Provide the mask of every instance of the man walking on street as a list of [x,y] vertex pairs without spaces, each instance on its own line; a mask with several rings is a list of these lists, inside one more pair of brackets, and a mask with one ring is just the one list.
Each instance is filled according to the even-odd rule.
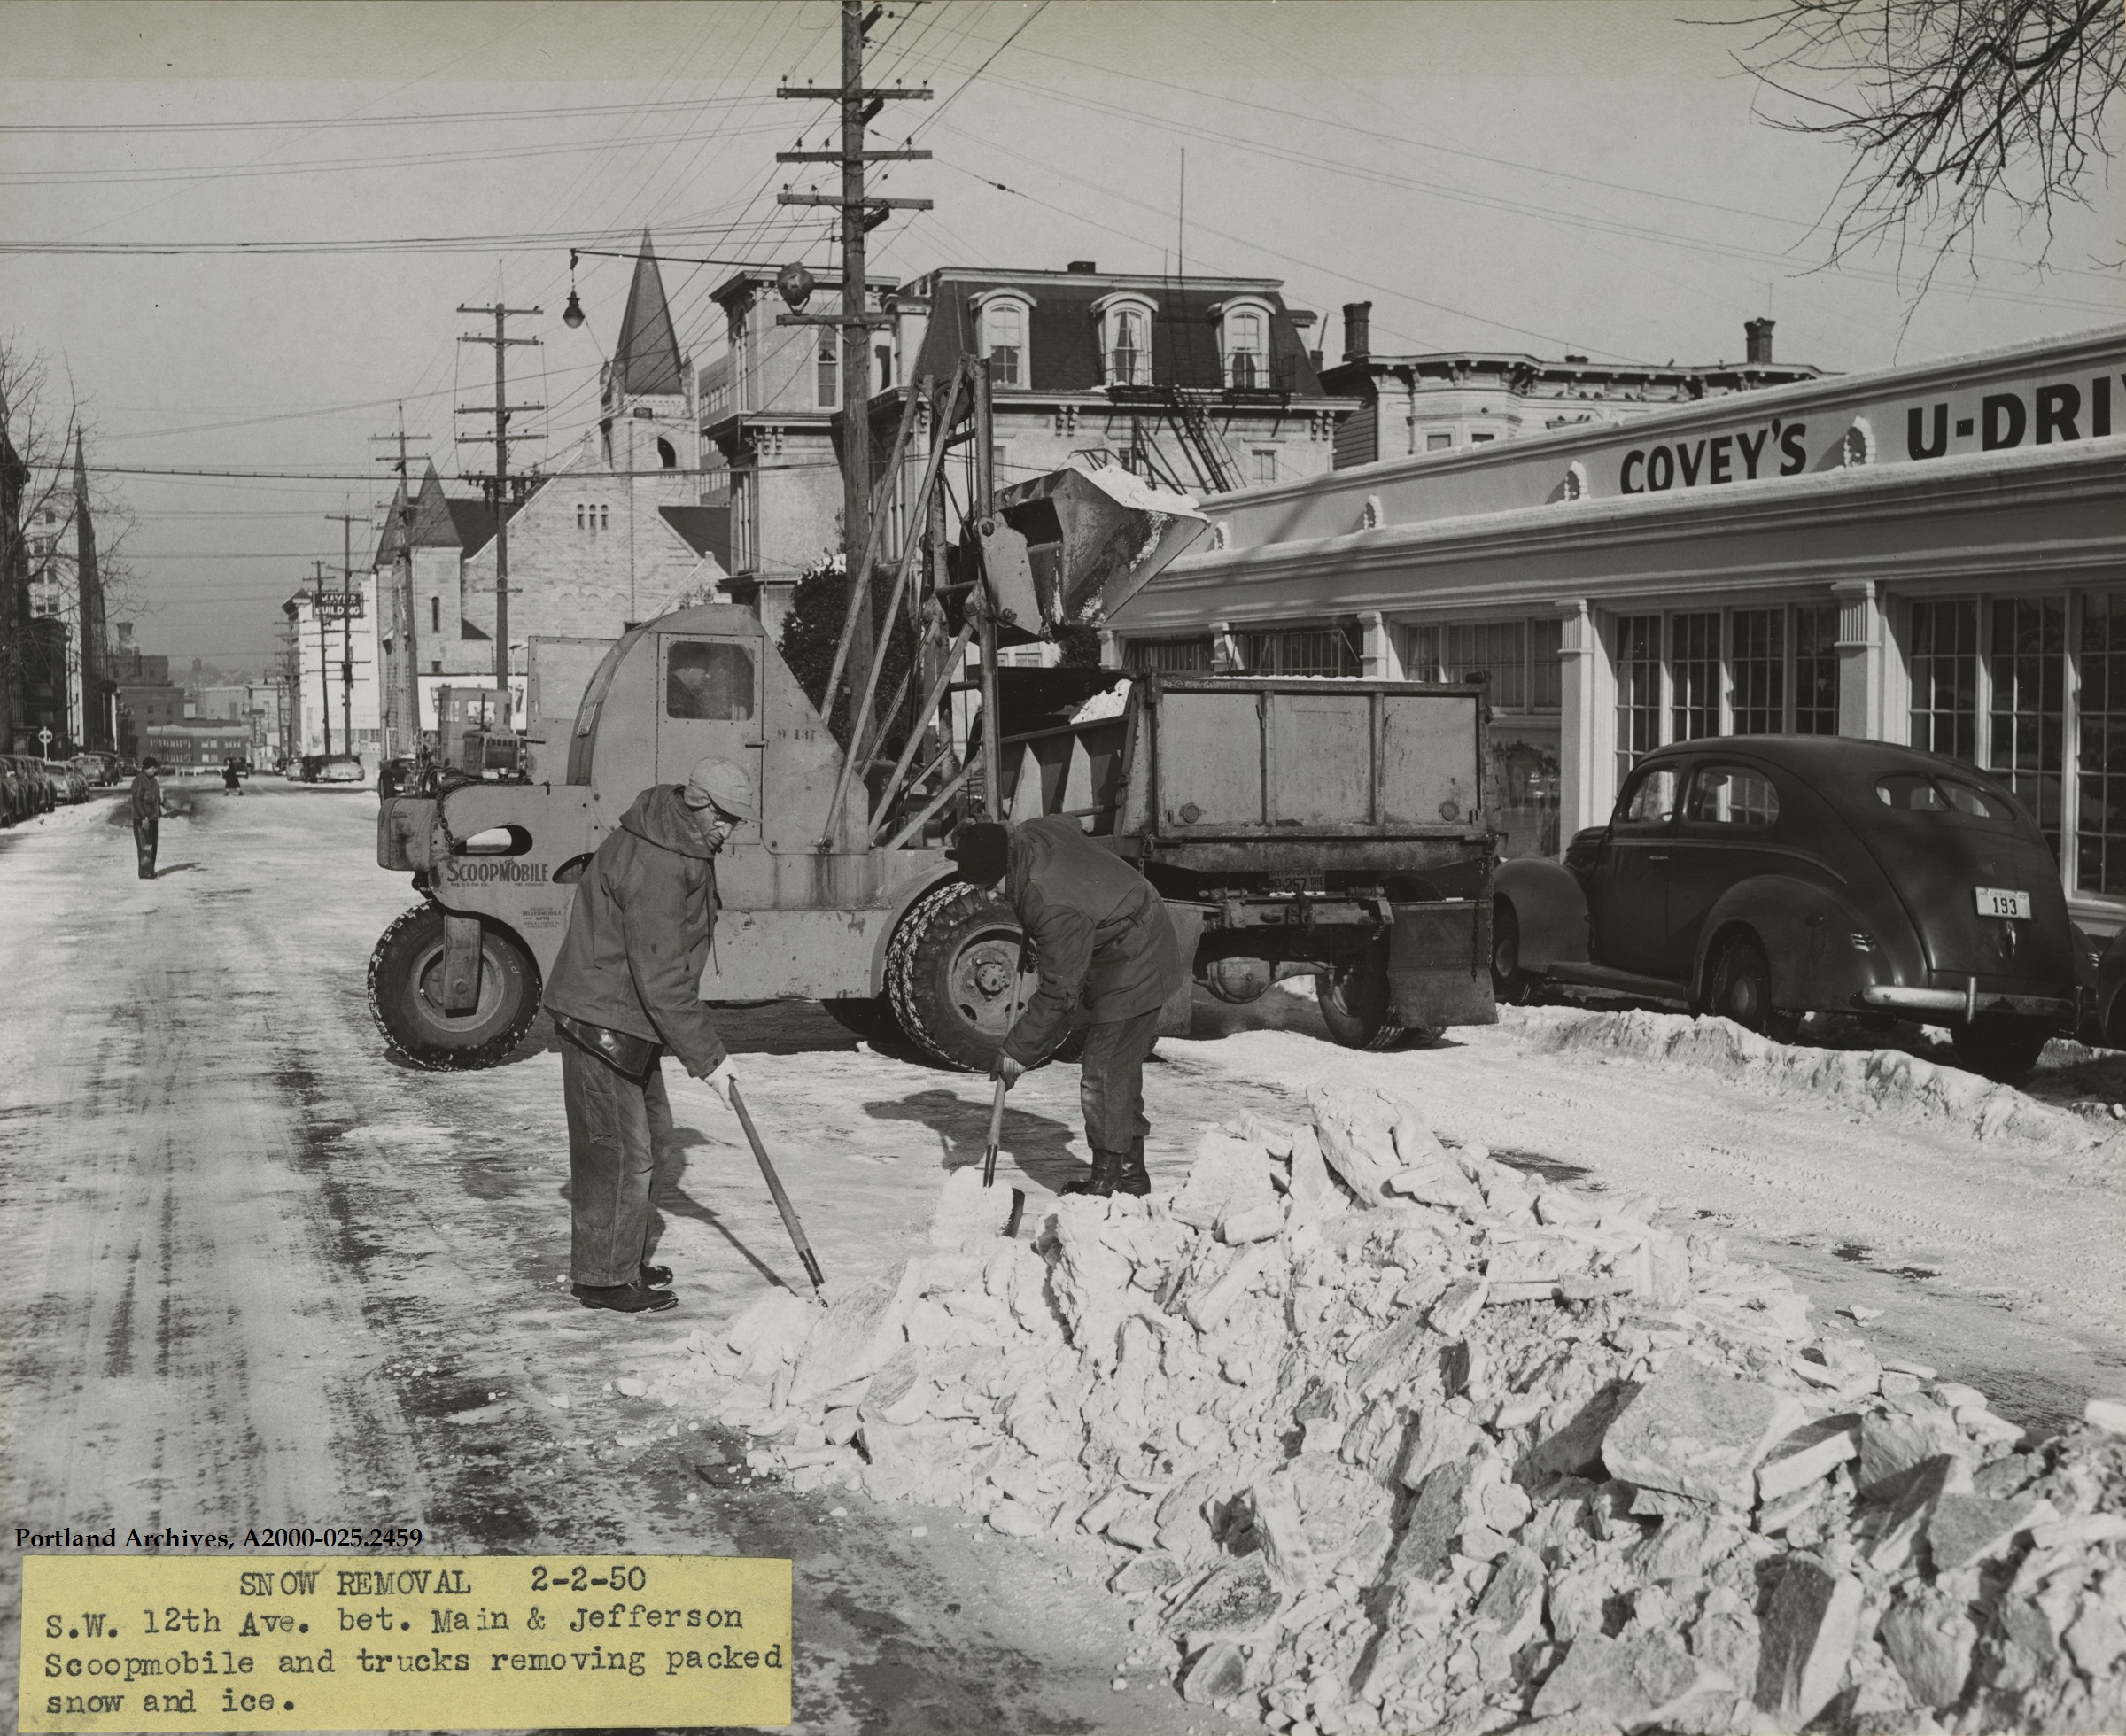
[[1077,1022],[1089,1025],[1082,1063],[1081,1100],[1094,1168],[1082,1190],[1098,1195],[1150,1193],[1144,1154],[1149,1124],[1143,1112],[1142,1067],[1156,1039],[1161,1005],[1185,980],[1176,940],[1160,896],[1139,872],[1086,835],[1072,818],[1045,816],[1013,827],[982,822],[962,828],[954,856],[965,878],[981,887],[1005,883],[1005,894],[1036,955],[1040,987],[1008,1035],[992,1072],[1008,1086],[1054,1049]]
[[577,887],[570,925],[544,997],[561,1037],[563,1085],[570,1146],[571,1283],[582,1305],[633,1314],[675,1306],[670,1268],[650,1263],[663,1225],[653,1200],[658,1149],[671,1150],[672,1118],[659,1066],[665,1048],[729,1105],[734,1070],[697,992],[710,945],[716,907],[714,858],[736,827],[758,817],[751,778],[742,767],[717,758],[695,763],[686,785],[657,785],[643,791],[600,846]]
[[159,763],[152,757],[144,758],[130,789],[131,818],[136,849],[139,879],[154,879],[162,799],[156,774]]

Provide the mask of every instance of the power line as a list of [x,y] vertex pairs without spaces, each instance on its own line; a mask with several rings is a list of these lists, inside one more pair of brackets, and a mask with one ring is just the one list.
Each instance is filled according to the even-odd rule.
[[211,132],[277,130],[326,130],[338,128],[498,122],[673,111],[692,111],[705,107],[767,101],[753,95],[629,104],[592,105],[420,114],[116,123],[106,125],[75,123],[0,123],[0,134],[49,135]]

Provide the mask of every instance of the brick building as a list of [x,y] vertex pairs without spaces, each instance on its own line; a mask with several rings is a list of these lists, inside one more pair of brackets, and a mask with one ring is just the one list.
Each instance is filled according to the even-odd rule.
[[[1165,277],[1103,273],[1082,260],[1057,272],[944,267],[901,286],[873,286],[892,326],[874,336],[869,415],[873,451],[882,467],[898,431],[907,395],[925,379],[948,380],[962,357],[986,356],[992,364],[995,477],[1001,486],[1062,467],[1079,453],[1105,453],[1145,475],[1195,495],[1321,474],[1331,467],[1336,422],[1357,403],[1326,391],[1304,342],[1315,315],[1285,306],[1279,279]],[[839,545],[842,486],[836,462],[842,389],[837,355],[819,328],[779,328],[772,275],[744,270],[714,292],[725,314],[733,367],[728,406],[704,418],[703,432],[731,465],[733,595],[760,601],[772,624],[802,569]],[[934,434],[919,414],[914,446],[889,501],[881,558],[896,558]],[[807,310],[835,312],[840,298],[828,293]]]
[[1452,450],[1589,422],[1620,422],[1662,409],[1742,391],[1804,382],[1821,376],[1816,367],[1773,362],[1773,320],[1757,319],[1745,322],[1745,360],[1656,366],[1595,363],[1582,354],[1551,362],[1522,353],[1461,351],[1393,355],[1374,355],[1369,345],[1369,301],[1345,304],[1343,360],[1320,372],[1326,391],[1357,400],[1358,408],[1340,422],[1335,438],[1335,467],[1343,469],[1393,458]]

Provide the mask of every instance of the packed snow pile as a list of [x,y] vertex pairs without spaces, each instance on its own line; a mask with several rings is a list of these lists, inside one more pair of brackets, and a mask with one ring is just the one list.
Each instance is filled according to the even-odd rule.
[[2042,1144],[2086,1146],[2092,1136],[2083,1117],[2036,1102],[2021,1092],[1956,1066],[1944,1066],[1898,1049],[1835,1050],[1778,1042],[1719,1018],[1635,1011],[1620,1012],[1530,1008],[1518,1012],[1532,1052],[1616,1056],[1701,1072],[1783,1095],[1799,1093],[1870,1111],[1904,1112],[1949,1123],[1979,1139],[2006,1137]]
[[1030,1243],[966,1240],[843,1291],[825,1312],[774,1291],[715,1341],[697,1334],[727,1421],[753,1431],[755,1467],[970,1510],[1006,1536],[1097,1537],[1113,1554],[1112,1585],[1167,1637],[1182,1692],[1299,1736],[1375,1729],[1795,1730],[1821,1715],[1848,1729],[2091,1730],[2126,1727],[2126,1441],[2093,1423],[2038,1445],[1972,1390],[1812,1332],[1807,1303],[1768,1267],[1730,1260],[1719,1237],[1667,1234],[1637,1205],[1539,1185],[1473,1145],[1443,1146],[1412,1105],[1377,1093],[1316,1091],[1312,1128],[1245,1122],[1206,1136],[1184,1186],[1170,1200],[1062,1198]]

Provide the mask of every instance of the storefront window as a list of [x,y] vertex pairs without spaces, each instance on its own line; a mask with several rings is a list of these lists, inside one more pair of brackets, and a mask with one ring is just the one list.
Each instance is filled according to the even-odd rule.
[[1494,709],[1506,711],[1556,712],[1562,701],[1561,662],[1563,621],[1553,616],[1525,619],[1423,625],[1410,630],[1405,669],[1409,678],[1426,681],[1463,682],[1479,679],[1488,682]]
[[1131,639],[1127,644],[1125,656],[1127,666],[1133,670],[1181,673],[1212,673],[1212,640],[1207,637],[1171,639]]
[[1914,603],[1912,609],[1910,743],[1916,748],[1975,762],[1976,756],[1978,607],[1975,600]]
[[1354,630],[1333,626],[1248,632],[1240,636],[1245,669],[1249,674],[1301,676],[1341,677],[1359,675],[1362,665],[1361,649]]
[[1671,740],[1691,740],[1721,734],[1720,671],[1720,614],[1716,610],[1676,615],[1671,617]]
[[1989,764],[2034,813],[2056,859],[2060,852],[2065,718],[2065,600],[2054,596],[1995,600],[1990,605]]
[[2081,599],[2077,648],[2079,655],[2079,794],[2077,819],[2076,877],[2078,889],[2088,894],[2126,895],[2126,590],[2086,594]]
[[1616,624],[1617,732],[1618,775],[1621,779],[1639,756],[1662,743],[1661,647],[1662,617],[1657,614],[1621,616]]
[[1838,608],[1836,604],[1805,604],[1794,607],[1794,733],[1804,735],[1835,735],[1838,732]]
[[1734,732],[1737,734],[1781,733],[1785,717],[1784,611],[1774,609],[1735,610],[1732,622],[1732,658]]

